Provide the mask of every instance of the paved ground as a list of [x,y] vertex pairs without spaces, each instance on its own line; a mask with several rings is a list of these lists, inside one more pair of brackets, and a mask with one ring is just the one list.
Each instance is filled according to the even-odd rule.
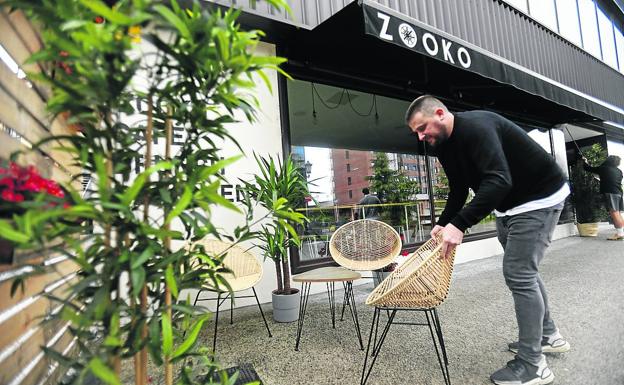
[[[610,242],[605,240],[609,230],[604,229],[597,239],[573,237],[554,242],[541,266],[542,276],[549,290],[553,315],[562,333],[571,342],[572,350],[564,354],[547,356],[548,362],[556,376],[555,385],[624,385],[624,242]],[[365,354],[358,349],[352,322],[346,319],[332,330],[326,296],[319,294],[311,297],[300,352],[294,352],[295,324],[269,324],[275,336],[269,339],[255,306],[236,310],[234,324],[222,323],[217,350],[219,360],[224,367],[245,363],[253,365],[266,385],[326,384],[358,384]],[[501,270],[502,256],[457,265],[449,297],[439,310],[449,357],[452,383],[458,385],[489,384],[489,375],[514,357],[506,349],[507,343],[517,337],[511,296],[504,283]],[[393,326],[368,384],[444,384],[427,328],[411,326]],[[372,286],[367,284],[356,287],[356,294],[364,338],[368,336],[373,311],[363,304]],[[207,346],[211,346],[212,336],[211,328],[206,328],[202,339]],[[271,318],[270,303],[263,306]]]

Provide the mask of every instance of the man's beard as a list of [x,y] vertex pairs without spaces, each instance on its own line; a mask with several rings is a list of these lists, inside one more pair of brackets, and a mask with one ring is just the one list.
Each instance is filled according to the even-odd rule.
[[435,139],[433,144],[427,142],[427,143],[430,147],[435,149],[436,148],[447,141],[449,136],[448,135],[445,128],[442,124],[436,124],[436,126],[439,130],[438,131],[438,135],[433,139]]

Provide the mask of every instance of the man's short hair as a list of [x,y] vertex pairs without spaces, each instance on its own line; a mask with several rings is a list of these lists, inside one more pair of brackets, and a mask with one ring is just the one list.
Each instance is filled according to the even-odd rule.
[[430,95],[422,95],[414,100],[410,105],[406,112],[405,119],[406,124],[409,124],[409,122],[416,113],[421,112],[425,115],[429,115],[433,114],[436,109],[441,108],[446,112],[448,112],[447,107],[438,99]]
[[362,189],[362,193],[366,195],[368,195],[370,192],[369,188],[366,188],[366,187]]

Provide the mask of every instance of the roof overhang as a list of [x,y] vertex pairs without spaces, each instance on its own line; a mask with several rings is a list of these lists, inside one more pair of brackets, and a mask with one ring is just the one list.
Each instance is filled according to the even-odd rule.
[[362,0],[350,4],[311,31],[301,29],[287,38],[285,51],[280,53],[289,59],[288,70],[301,78],[311,80],[320,73],[331,84],[342,84],[345,77],[351,79],[353,88],[408,99],[424,93],[434,94],[457,108],[484,108],[504,113],[515,119],[551,124],[603,120],[624,123],[624,109],[573,89],[442,31],[369,0]]

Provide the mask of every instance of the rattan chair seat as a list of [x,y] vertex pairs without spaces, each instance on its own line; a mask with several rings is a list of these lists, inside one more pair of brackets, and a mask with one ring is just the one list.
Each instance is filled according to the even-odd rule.
[[439,306],[447,297],[450,285],[454,262],[455,249],[447,259],[440,259],[441,243],[439,239],[430,239],[412,254],[383,281],[373,291],[366,300],[367,305],[379,307],[393,307],[429,309]]
[[342,266],[350,269],[364,271],[381,269],[394,261],[401,251],[402,245],[399,234],[389,225],[380,221],[368,219],[362,219],[347,223],[336,230],[333,234],[330,240],[330,254],[335,261]]
[[[239,245],[234,245],[215,239],[203,239],[197,242],[202,245],[208,254],[216,256],[227,252],[223,262],[224,267],[228,268],[232,273],[221,274],[231,287],[233,292],[249,289],[261,280],[262,276],[262,266],[253,254],[244,250]],[[213,290],[215,288],[207,287],[204,289]]]

